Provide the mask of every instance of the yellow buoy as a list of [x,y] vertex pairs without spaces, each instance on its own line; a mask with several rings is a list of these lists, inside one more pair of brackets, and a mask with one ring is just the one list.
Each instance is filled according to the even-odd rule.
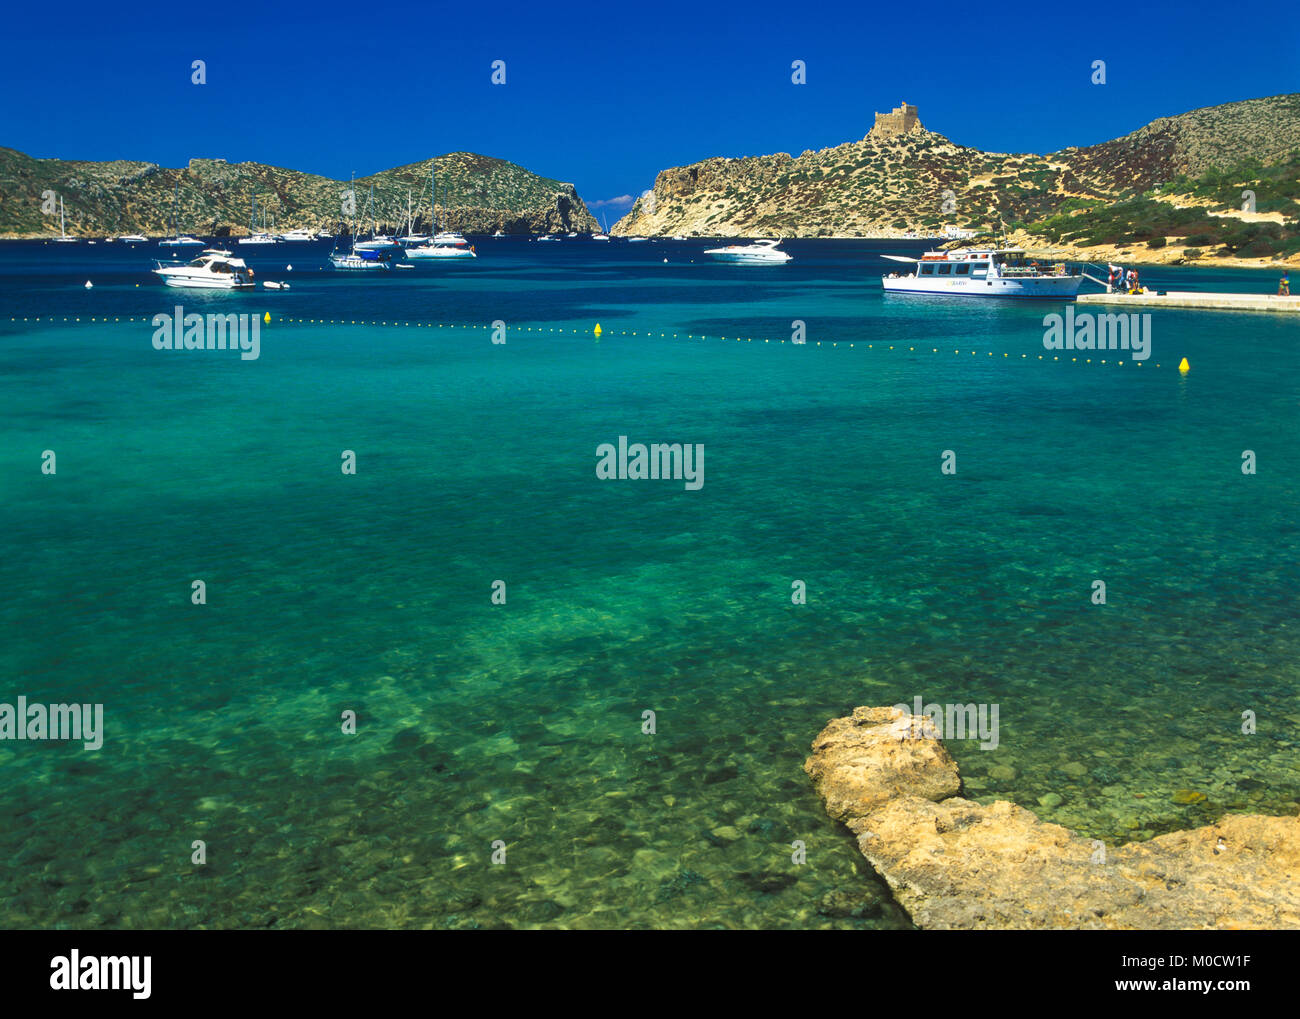
[[1181,361],[1179,365],[1179,371],[1184,373],[1189,371],[1190,367],[1189,362],[1185,356]]
[[271,321],[271,317],[268,311],[264,315],[264,323],[269,324]]
[[594,326],[594,335],[598,336],[602,335],[603,330],[599,322]]

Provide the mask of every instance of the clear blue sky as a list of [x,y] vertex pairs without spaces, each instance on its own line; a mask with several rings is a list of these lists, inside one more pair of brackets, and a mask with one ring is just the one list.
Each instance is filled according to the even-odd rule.
[[[343,179],[449,151],[470,150],[511,160],[542,174],[575,183],[589,204],[651,187],[657,170],[715,155],[736,156],[822,148],[864,136],[876,111],[907,101],[918,105],[924,125],[962,143],[993,150],[1041,152],[1118,137],[1155,118],[1200,106],[1300,90],[1300,18],[1290,6],[1192,3],[872,3],[795,0],[718,3],[659,0],[650,4],[476,0],[457,3],[92,3],[76,0],[66,4],[22,4],[6,10],[0,143],[34,155],[94,159],[130,158],[181,166],[193,155],[260,161]],[[190,84],[193,59],[207,61],[207,85]],[[1092,61],[1106,61],[1107,85],[1090,84]],[[490,64],[506,60],[506,85],[491,85]],[[790,83],[795,58],[807,63],[807,85]]]

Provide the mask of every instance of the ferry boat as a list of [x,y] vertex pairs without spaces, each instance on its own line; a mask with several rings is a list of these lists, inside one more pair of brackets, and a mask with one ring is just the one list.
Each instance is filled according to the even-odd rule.
[[707,249],[703,253],[721,261],[770,264],[784,263],[792,260],[792,256],[778,248],[779,240],[761,239],[746,245],[729,245],[721,248]]
[[996,297],[1030,299],[1074,299],[1084,278],[1079,272],[1071,272],[1064,263],[1047,265],[1028,259],[1024,248],[973,248],[947,251],[931,251],[919,256],[884,255],[885,259],[915,265],[914,271],[906,274],[892,273],[881,277],[882,288],[889,292],[968,297]]
[[208,249],[192,261],[182,265],[156,262],[157,266],[153,271],[167,285],[177,287],[216,289],[237,289],[254,287],[253,273],[242,259],[232,257],[231,251]]

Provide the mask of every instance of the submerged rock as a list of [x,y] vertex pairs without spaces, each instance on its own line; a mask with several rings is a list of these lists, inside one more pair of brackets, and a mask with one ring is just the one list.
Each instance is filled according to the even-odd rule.
[[894,708],[857,708],[851,717],[832,720],[814,741],[805,766],[831,816],[844,821],[857,837],[860,851],[889,884],[897,899],[921,928],[1099,928],[1136,929],[1300,927],[1300,886],[1290,876],[1300,871],[1300,818],[1230,815],[1213,825],[1112,848],[1041,820],[1033,812],[1003,800],[985,806],[961,798],[959,769],[939,740],[925,737],[900,739],[901,726],[912,724],[912,717]]

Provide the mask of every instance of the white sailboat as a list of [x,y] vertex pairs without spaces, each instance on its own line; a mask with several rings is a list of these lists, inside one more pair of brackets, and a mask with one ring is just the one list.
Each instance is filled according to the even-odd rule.
[[173,210],[173,236],[160,241],[159,246],[168,247],[203,246],[203,242],[187,235],[180,235],[178,227],[178,209],[179,183],[175,184]]
[[79,238],[66,235],[65,224],[63,199],[60,194],[60,236],[54,239],[58,243],[76,243]]
[[238,240],[239,245],[265,245],[277,243],[277,238],[264,229],[258,229],[256,219],[257,210],[256,203],[256,196],[254,193],[250,215],[250,236]]
[[394,266],[399,249],[382,246],[378,248],[366,247],[356,241],[356,217],[354,208],[354,217],[350,237],[350,249],[346,252],[339,252],[336,247],[329,256],[329,262],[335,269],[354,270],[392,270]]
[[411,204],[411,192],[408,187],[408,209],[407,234],[398,238],[398,241],[404,245],[419,245],[428,243],[431,238],[427,235],[420,235],[414,234],[413,227],[413,216]]
[[378,233],[377,218],[374,203],[374,188],[373,183],[370,188],[367,206],[372,220],[372,233],[369,239],[361,241],[354,241],[353,246],[354,251],[390,251],[401,254],[401,246],[390,236]]
[[[477,257],[475,249],[460,233],[449,231],[438,232],[436,222],[436,215],[432,215],[431,222],[433,237],[427,243],[406,249],[407,258],[424,260],[433,259],[468,259]],[[431,161],[431,211],[436,211],[436,162]]]

